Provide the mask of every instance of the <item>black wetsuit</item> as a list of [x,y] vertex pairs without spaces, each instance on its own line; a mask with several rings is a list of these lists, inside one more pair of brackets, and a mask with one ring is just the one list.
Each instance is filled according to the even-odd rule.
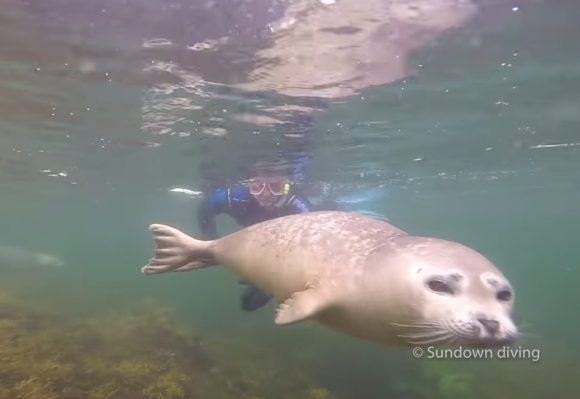
[[[218,239],[215,217],[223,213],[230,215],[239,225],[246,227],[264,221],[287,215],[303,213],[312,211],[311,205],[307,198],[294,186],[289,186],[288,192],[282,195],[278,204],[274,207],[268,208],[262,207],[250,193],[248,187],[242,186],[232,188],[218,189],[198,206],[198,219],[202,233],[206,239]],[[250,311],[255,310],[263,306],[271,299],[271,295],[260,290],[254,286],[244,282],[248,286],[242,295],[241,305],[244,310]]]

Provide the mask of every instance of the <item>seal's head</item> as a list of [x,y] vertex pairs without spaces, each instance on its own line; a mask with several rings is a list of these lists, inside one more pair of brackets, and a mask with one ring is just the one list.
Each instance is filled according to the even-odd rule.
[[472,249],[457,243],[439,239],[414,237],[403,237],[406,262],[411,265],[409,277],[416,283],[412,285],[413,320],[407,326],[409,331],[404,336],[409,344],[425,346],[443,344],[473,346],[500,346],[515,342],[520,334],[511,317],[514,295],[512,286],[500,271],[485,257]]

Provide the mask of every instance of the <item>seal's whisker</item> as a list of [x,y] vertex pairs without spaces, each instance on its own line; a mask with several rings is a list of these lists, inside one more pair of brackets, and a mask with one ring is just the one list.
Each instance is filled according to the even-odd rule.
[[403,338],[417,339],[424,338],[429,338],[441,335],[442,332],[434,331],[432,332],[421,333],[413,334],[403,334],[397,335],[398,337]]
[[409,338],[415,340],[419,340],[434,341],[446,339],[453,335],[448,330],[440,329],[435,331],[424,333],[416,333],[404,335],[399,335],[399,337],[405,338]]
[[449,343],[453,343],[455,339],[455,338],[451,333],[444,338],[438,343],[441,346],[448,346],[451,344]]
[[521,337],[538,339],[542,338],[541,336],[536,334],[530,333],[526,331],[528,328],[533,326],[535,324],[526,322],[521,324],[517,326],[518,330],[519,330],[518,333]]
[[417,329],[421,331],[424,330],[435,330],[439,329],[438,326],[411,326],[399,325],[397,326],[407,328],[411,328],[415,329],[416,332],[417,330]]
[[429,324],[430,325],[435,325],[440,323],[436,321],[414,320],[409,320],[406,322],[410,325],[425,325]]
[[520,336],[526,338],[539,339],[543,338],[541,336],[533,334],[527,333],[520,333]]
[[443,336],[426,337],[408,340],[406,341],[412,344],[421,345],[433,343],[439,343],[444,341],[449,338],[448,337],[447,335],[441,335]]
[[533,325],[533,323],[531,323],[525,322],[527,323],[523,323],[517,327],[521,328],[519,329],[524,329],[530,327],[534,326]]
[[526,324],[519,325],[518,328],[520,332],[520,334],[529,334],[526,332],[523,331],[528,329],[528,327],[532,327],[532,324],[528,323],[524,323]]
[[432,345],[436,344],[440,344],[444,342],[450,338],[452,338],[452,334],[448,334],[441,337],[437,337],[433,339],[429,339],[421,341],[406,341],[409,343],[415,345],[427,345],[431,344]]
[[427,331],[423,333],[414,333],[404,334],[398,335],[399,337],[404,338],[418,339],[421,338],[431,338],[442,335],[443,334],[445,335],[450,334],[446,330],[441,329],[439,330]]
[[419,322],[415,324],[407,324],[393,323],[389,323],[394,326],[413,328],[422,328],[433,327],[437,327],[441,324],[439,323],[427,322],[419,323]]

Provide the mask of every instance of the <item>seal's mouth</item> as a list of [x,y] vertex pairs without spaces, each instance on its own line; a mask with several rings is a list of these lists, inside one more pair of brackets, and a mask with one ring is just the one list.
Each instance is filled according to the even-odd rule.
[[479,318],[466,320],[458,319],[450,320],[446,327],[455,335],[458,343],[469,346],[478,347],[496,347],[508,345],[517,341],[519,337],[518,331],[514,328],[510,328],[510,326],[503,326],[498,320]]
[[423,322],[412,324],[392,324],[407,330],[406,332],[397,336],[404,339],[407,344],[419,346],[456,346],[481,347],[486,348],[499,347],[512,344],[519,339],[519,335],[517,331],[508,329],[503,332],[499,323],[492,329],[486,328],[478,320],[466,321],[458,319],[451,320],[436,322]]

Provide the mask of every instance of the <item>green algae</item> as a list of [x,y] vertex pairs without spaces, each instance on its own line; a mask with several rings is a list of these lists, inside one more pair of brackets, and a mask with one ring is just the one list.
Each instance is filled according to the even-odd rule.
[[461,367],[457,362],[442,360],[433,362],[429,361],[422,362],[422,366],[419,370],[423,381],[420,385],[423,394],[421,396],[426,398],[441,399],[472,399],[477,397],[475,387],[475,375]]
[[148,305],[138,309],[97,319],[77,320],[47,312],[0,295],[0,399],[179,399],[183,398],[248,399],[329,399],[334,397],[324,388],[310,388],[314,385],[305,377],[277,368],[267,356],[255,358],[243,350],[234,350],[235,346],[232,342],[218,339],[202,339],[191,330],[177,323],[171,312],[158,306]]

